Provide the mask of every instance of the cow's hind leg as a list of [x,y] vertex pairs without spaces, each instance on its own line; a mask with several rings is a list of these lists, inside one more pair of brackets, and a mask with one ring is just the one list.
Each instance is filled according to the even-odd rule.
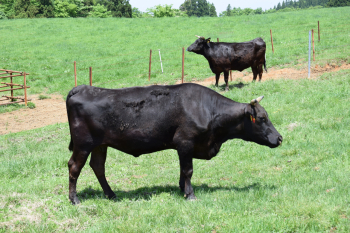
[[254,66],[250,67],[252,68],[253,76],[253,82],[257,80],[256,79],[258,74],[258,67]]
[[220,73],[217,73],[216,76],[216,81],[215,86],[218,87],[219,77],[220,79]]
[[185,192],[185,197],[186,195],[187,200],[194,200],[196,199],[191,183],[191,178],[193,174],[193,164],[192,160],[193,160],[192,156],[193,152],[193,147],[189,142],[188,144],[184,144],[178,148],[178,152],[180,163],[180,182],[179,180],[180,189]]
[[225,91],[229,91],[228,79],[229,75],[229,71],[225,71],[224,74],[224,79],[226,84]]
[[73,205],[74,204],[79,204],[80,202],[76,194],[76,187],[77,181],[81,171],[85,164],[90,152],[88,151],[80,150],[76,150],[76,148],[73,152],[72,156],[68,163],[69,173],[69,198]]
[[262,78],[263,71],[263,67],[262,66],[264,65],[260,64],[258,67],[259,81],[260,82]]
[[115,193],[112,191],[106,179],[105,174],[105,164],[107,153],[107,146],[98,146],[93,150],[91,154],[90,165],[94,172],[107,198],[111,199],[116,197]]

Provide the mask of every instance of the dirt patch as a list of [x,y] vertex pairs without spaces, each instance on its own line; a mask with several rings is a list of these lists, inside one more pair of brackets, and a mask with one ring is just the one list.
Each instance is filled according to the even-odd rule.
[[49,99],[39,100],[38,95],[33,95],[29,97],[36,106],[37,107],[33,109],[27,108],[18,110],[6,113],[0,114],[0,135],[10,133],[18,132],[20,131],[38,128],[48,125],[58,123],[67,122],[67,116],[65,102],[61,95],[46,95],[52,97]]
[[[265,70],[262,76],[262,81],[272,80],[279,79],[299,79],[308,78],[308,68],[299,69],[289,68],[278,69],[274,68],[270,68],[266,74]],[[343,64],[339,66],[335,64],[327,64],[321,67],[322,66],[316,65],[315,67],[311,68],[311,72],[310,79],[315,79],[319,77],[326,72],[334,72],[345,69],[350,69],[350,64]],[[246,71],[241,72],[237,71],[232,71],[232,81],[236,81],[251,82],[253,79],[253,73]],[[206,86],[213,85],[215,84],[215,76],[213,76],[208,78],[203,81],[197,81],[195,80],[191,82]],[[221,75],[219,81],[219,85],[225,84],[224,77],[225,76]],[[178,81],[177,84],[181,83],[181,81]]]
[[[50,95],[51,99],[39,100],[38,95],[33,95],[29,97],[36,106],[36,108],[32,109],[27,108],[7,113],[0,114],[0,135],[33,129],[57,123],[67,122],[67,116],[65,102],[62,96],[58,95]],[[307,68],[296,69],[292,68],[284,68],[282,69],[270,68],[267,73],[263,73],[262,81],[265,81],[273,79],[299,79],[308,78],[308,72]],[[316,66],[311,69],[311,79],[316,79],[326,72],[335,72],[344,69],[350,69],[350,64],[342,64],[340,67],[335,64],[327,64],[324,66]],[[240,72],[234,71],[232,74],[234,82],[240,81],[247,82],[252,82],[252,73],[246,71]],[[191,82],[206,86],[215,84],[215,76],[207,78],[203,81],[193,81]],[[224,79],[222,75],[219,81],[219,85],[224,84]],[[180,83],[181,81],[176,82]]]

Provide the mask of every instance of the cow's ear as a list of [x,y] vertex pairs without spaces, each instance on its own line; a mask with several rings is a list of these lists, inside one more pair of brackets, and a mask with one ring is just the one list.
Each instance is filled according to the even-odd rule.
[[246,112],[244,112],[246,117],[250,117],[252,114],[252,105],[248,104],[245,108],[244,111]]
[[208,38],[207,40],[206,38],[206,43],[209,48],[210,48],[210,39],[212,38]]

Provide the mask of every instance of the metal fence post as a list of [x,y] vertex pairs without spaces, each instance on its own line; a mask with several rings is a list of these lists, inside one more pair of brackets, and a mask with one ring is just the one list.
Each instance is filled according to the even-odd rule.
[[320,25],[318,20],[318,40],[320,43]]
[[184,80],[184,57],[185,55],[184,50],[184,46],[182,49],[182,84]]
[[90,82],[90,86],[92,86],[92,67],[89,67],[89,76]]
[[309,49],[308,64],[308,78],[310,78],[310,73],[311,73],[310,69],[311,63],[311,31],[309,31]]
[[150,82],[151,70],[151,60],[152,52],[152,48],[150,51],[149,65],[149,80]]
[[75,88],[77,85],[77,78],[76,65],[76,61],[74,61],[74,70],[75,84]]

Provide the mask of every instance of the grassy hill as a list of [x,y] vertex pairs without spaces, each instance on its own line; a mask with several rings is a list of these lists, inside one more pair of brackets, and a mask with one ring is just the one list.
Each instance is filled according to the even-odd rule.
[[[307,62],[308,50],[308,30],[315,29],[316,62],[312,63],[323,65],[328,62],[347,60],[350,41],[348,34],[350,19],[348,15],[349,7],[343,7],[261,15],[217,18],[174,18],[152,19],[131,19],[111,18],[105,19],[91,18],[47,19],[34,19],[2,20],[0,26],[1,31],[0,40],[0,68],[24,71],[30,73],[29,79],[30,93],[57,92],[65,95],[74,85],[73,61],[77,61],[78,84],[88,84],[89,67],[92,67],[94,86],[116,88],[140,85],[175,83],[181,76],[182,47],[186,48],[195,41],[197,35],[211,37],[215,43],[217,37],[223,42],[233,42],[248,41],[261,36],[267,44],[267,67],[301,64],[305,66]],[[204,57],[191,53],[185,52],[185,80],[190,81],[194,79],[200,80],[213,75]],[[150,50],[153,49],[152,62],[152,73],[151,82],[148,81],[149,58]],[[317,21],[320,21],[321,33],[321,41],[317,43]],[[271,53],[270,28],[273,33],[275,54]],[[158,48],[160,49],[163,62],[164,73],[161,73]]]

